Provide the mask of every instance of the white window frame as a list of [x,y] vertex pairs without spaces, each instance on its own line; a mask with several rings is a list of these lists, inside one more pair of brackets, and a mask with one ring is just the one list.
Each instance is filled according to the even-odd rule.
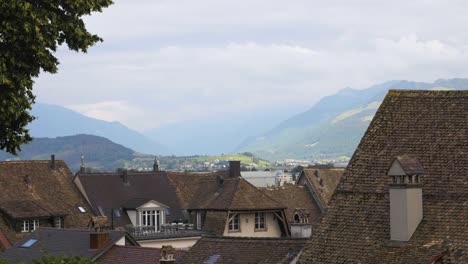
[[196,226],[197,230],[201,230],[202,225],[201,220],[202,222],[202,213],[201,211],[197,211],[196,216]]
[[54,224],[55,228],[61,229],[62,227],[62,218],[60,217],[55,217],[54,220]]
[[162,226],[164,220],[163,216],[164,214],[162,210],[142,210],[139,212],[140,216],[140,226],[153,226],[155,227],[155,231],[158,232],[161,230],[161,224]]
[[240,232],[240,214],[234,214],[234,215],[230,220],[228,224],[228,232]]
[[32,230],[30,231],[34,231],[38,229],[36,228],[39,228],[40,224],[39,220],[32,220],[33,226]]
[[30,232],[29,229],[30,231],[29,224],[29,220],[24,220],[22,221],[21,232],[24,233]]
[[259,212],[255,213],[255,230],[257,231],[261,231],[266,230],[266,216],[264,212]]

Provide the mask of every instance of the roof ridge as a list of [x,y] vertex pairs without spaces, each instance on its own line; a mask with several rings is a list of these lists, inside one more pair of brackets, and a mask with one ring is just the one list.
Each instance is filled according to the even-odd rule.
[[425,90],[405,89],[389,89],[387,95],[388,96],[397,97],[411,97],[432,96],[437,96],[437,98],[446,97],[454,98],[455,97],[468,97],[468,90]]

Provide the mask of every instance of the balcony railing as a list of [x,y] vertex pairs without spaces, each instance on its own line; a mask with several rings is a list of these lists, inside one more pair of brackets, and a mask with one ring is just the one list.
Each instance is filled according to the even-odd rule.
[[192,224],[166,224],[160,226],[159,230],[154,226],[130,226],[126,227],[126,231],[131,235],[137,240],[144,240],[161,239],[170,238],[189,237],[200,236],[204,234],[204,232],[200,230],[196,230]]

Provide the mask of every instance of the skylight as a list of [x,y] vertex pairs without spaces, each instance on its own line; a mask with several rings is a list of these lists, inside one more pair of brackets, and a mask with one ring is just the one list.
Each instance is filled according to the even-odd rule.
[[21,247],[24,248],[29,248],[36,242],[38,241],[35,239],[29,239],[28,241],[24,243]]
[[78,207],[78,209],[79,209],[81,213],[86,213],[86,209],[83,207]]
[[114,217],[118,217],[117,218],[121,217],[120,210],[118,209],[113,209]]
[[220,257],[220,255],[219,254],[215,254],[215,255],[210,256],[208,260],[204,261],[204,264],[215,264]]

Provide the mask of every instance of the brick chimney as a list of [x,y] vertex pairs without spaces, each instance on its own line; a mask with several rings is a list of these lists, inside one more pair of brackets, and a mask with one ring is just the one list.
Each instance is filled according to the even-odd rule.
[[163,245],[160,252],[160,264],[175,264],[175,255],[176,251],[173,246],[167,245]]
[[236,178],[241,176],[240,163],[240,161],[229,161],[229,177],[232,178]]
[[110,240],[110,236],[109,232],[93,232],[91,233],[90,234],[90,247],[88,247],[92,250],[95,250],[104,248],[108,243]]
[[423,218],[423,210],[422,187],[421,176],[425,172],[417,159],[404,154],[403,156],[398,156],[393,162],[387,174],[391,180],[389,187],[390,211],[390,240],[395,241],[406,242],[410,240],[414,232]]

